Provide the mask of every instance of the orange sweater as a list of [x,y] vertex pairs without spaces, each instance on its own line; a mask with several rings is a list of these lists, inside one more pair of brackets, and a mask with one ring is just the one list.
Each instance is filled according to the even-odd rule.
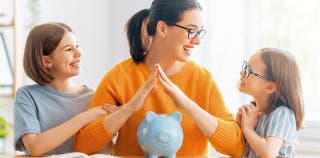
[[[171,81],[177,85],[189,98],[195,102],[205,110],[214,116],[218,118],[218,127],[216,131],[211,137],[206,138],[191,118],[183,111],[177,108],[172,100],[165,92],[160,82],[148,98],[143,108],[131,116],[119,131],[117,141],[114,147],[114,155],[143,155],[143,152],[139,146],[137,140],[137,129],[139,124],[144,118],[147,111],[153,111],[156,113],[170,113],[176,111],[180,111],[182,115],[181,125],[183,129],[184,136],[183,143],[177,154],[179,156],[208,156],[208,141],[211,142],[215,149],[220,152],[229,155],[236,156],[240,156],[244,150],[243,137],[241,130],[233,118],[233,116],[227,109],[220,92],[214,80],[209,72],[205,69],[192,61],[188,61],[179,73],[170,77]],[[92,102],[90,108],[106,103],[120,105],[127,103],[133,97],[136,92],[145,82],[151,74],[150,69],[143,63],[135,64],[132,59],[128,59],[117,65],[107,73],[99,85],[97,89]],[[83,128],[76,136],[75,145],[76,151],[84,152],[90,154],[98,151],[111,141],[113,136],[108,133],[104,124],[104,117]]]

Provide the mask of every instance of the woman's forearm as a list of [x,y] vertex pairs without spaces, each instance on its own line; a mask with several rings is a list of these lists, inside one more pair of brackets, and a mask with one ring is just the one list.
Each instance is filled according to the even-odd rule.
[[203,133],[206,137],[210,137],[214,134],[216,130],[218,125],[218,121],[216,117],[212,116],[211,114],[204,110],[194,102],[189,99],[188,100],[183,108],[183,109],[193,120]]
[[133,111],[129,109],[124,105],[119,110],[115,112],[110,115],[107,116],[104,121],[105,127],[107,127],[107,129],[108,133],[112,135],[117,133],[120,128],[124,125],[130,116],[134,113]]

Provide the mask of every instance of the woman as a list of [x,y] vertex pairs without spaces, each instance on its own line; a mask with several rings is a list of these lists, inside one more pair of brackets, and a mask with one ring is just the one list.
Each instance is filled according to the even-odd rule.
[[144,9],[135,14],[127,23],[127,35],[130,47],[131,58],[124,61],[112,68],[102,80],[98,87],[90,107],[91,108],[103,103],[122,105],[119,110],[107,117],[99,119],[83,128],[78,134],[75,142],[77,151],[92,153],[96,152],[112,139],[117,132],[118,136],[114,149],[114,155],[144,155],[138,144],[136,134],[139,123],[143,120],[147,111],[153,111],[157,113],[170,113],[174,111],[179,111],[183,114],[181,124],[184,134],[183,144],[177,154],[179,156],[208,156],[208,140],[220,152],[228,155],[239,156],[243,151],[243,140],[241,131],[232,115],[227,109],[220,92],[211,74],[205,69],[192,61],[188,60],[195,46],[200,45],[200,39],[205,33],[202,18],[202,10],[197,0],[154,0],[150,9]]

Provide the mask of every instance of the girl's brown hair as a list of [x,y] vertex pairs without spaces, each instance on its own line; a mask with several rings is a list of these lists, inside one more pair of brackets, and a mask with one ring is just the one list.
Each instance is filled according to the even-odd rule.
[[279,49],[273,48],[265,48],[260,50],[262,59],[266,66],[266,77],[277,84],[276,92],[272,94],[269,105],[263,110],[267,113],[269,113],[279,106],[284,105],[293,110],[295,114],[297,130],[301,129],[304,117],[304,107],[302,91],[301,84],[300,74],[298,66],[293,56],[288,52]]
[[50,74],[48,70],[44,66],[42,59],[43,56],[49,56],[56,48],[60,42],[64,34],[68,31],[73,32],[71,28],[67,25],[63,23],[46,23],[44,24],[38,25],[34,27],[29,34],[27,38],[24,53],[23,64],[25,72],[32,80],[41,85],[46,85],[51,82],[54,78]]

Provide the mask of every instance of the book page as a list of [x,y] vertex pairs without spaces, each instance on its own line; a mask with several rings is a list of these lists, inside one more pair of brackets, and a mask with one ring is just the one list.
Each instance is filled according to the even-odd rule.
[[78,152],[73,152],[69,153],[62,154],[52,155],[48,157],[50,158],[52,157],[57,158],[83,158],[88,157],[88,155],[84,153]]
[[49,156],[49,158],[53,158],[51,157],[56,158],[119,158],[121,157],[111,156],[113,155],[99,154],[93,154],[88,156],[87,154],[79,152],[70,152],[72,153],[67,153],[63,154],[53,155]]
[[111,155],[101,154],[92,154],[94,155],[90,155],[89,158],[121,158],[116,156]]

